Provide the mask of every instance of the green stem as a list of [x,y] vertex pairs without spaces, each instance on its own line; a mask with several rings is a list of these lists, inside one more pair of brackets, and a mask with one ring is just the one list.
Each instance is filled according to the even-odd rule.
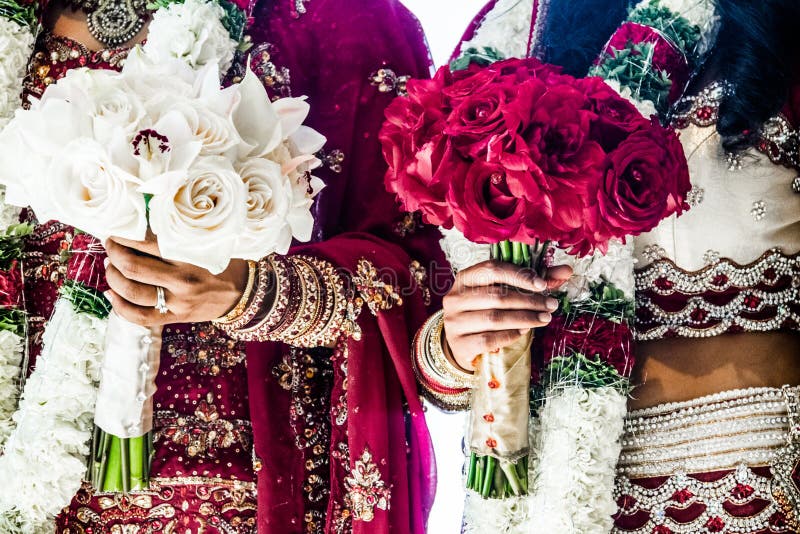
[[120,450],[121,470],[122,487],[125,494],[129,493],[131,488],[130,457],[129,438],[119,438],[121,451]]
[[477,454],[473,452],[470,455],[469,467],[468,467],[466,487],[471,490],[474,486],[476,472]]
[[146,455],[145,439],[147,435],[129,439],[130,476],[130,486],[132,490],[140,490],[144,489],[144,474],[145,464],[149,463],[149,459]]
[[522,250],[523,246],[520,242],[512,242],[512,262],[514,265],[521,266],[523,263],[523,254]]
[[105,483],[106,473],[110,452],[111,438],[106,432],[102,431],[100,433],[100,444],[99,448],[100,454],[100,459],[95,466],[95,482],[94,487],[98,489],[102,489]]
[[481,493],[484,498],[488,498],[491,489],[493,484],[496,465],[497,461],[494,457],[489,456],[485,457],[486,461],[486,469],[482,486]]
[[121,454],[122,454],[120,438],[112,436],[110,439],[110,448],[104,482],[102,490],[108,492],[118,492],[122,490]]
[[510,262],[513,256],[511,241],[504,241],[500,243],[500,259],[505,262]]
[[501,468],[507,480],[511,487],[512,493],[517,496],[522,495],[522,488],[516,470],[514,463],[506,462],[501,463]]

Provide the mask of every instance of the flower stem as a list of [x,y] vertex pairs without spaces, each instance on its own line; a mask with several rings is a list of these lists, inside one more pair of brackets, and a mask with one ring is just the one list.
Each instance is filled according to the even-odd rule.
[[110,448],[104,482],[102,490],[108,492],[118,492],[122,490],[121,454],[122,453],[120,439],[112,436],[110,439]]
[[123,492],[129,493],[131,485],[130,462],[130,458],[129,439],[125,438],[114,438],[120,440],[120,447],[121,451],[120,455],[121,463],[121,477]]
[[481,495],[482,493],[483,498],[488,498],[490,492],[493,487],[494,477],[497,461],[494,457],[485,457],[487,466],[482,486]]
[[133,438],[129,440],[130,476],[130,490],[139,490],[144,489],[144,472],[145,466],[148,462],[148,459],[145,455],[145,436]]

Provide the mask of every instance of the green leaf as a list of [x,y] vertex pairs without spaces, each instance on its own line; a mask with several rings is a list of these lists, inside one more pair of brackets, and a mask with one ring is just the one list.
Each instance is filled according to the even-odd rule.
[[467,69],[472,63],[482,66],[486,66],[501,60],[505,59],[502,53],[495,49],[490,47],[471,47],[463,51],[461,55],[450,63],[450,70],[454,72]]
[[620,375],[614,367],[596,357],[587,357],[579,352],[568,355],[554,358],[545,369],[543,375],[543,386],[548,389],[566,386],[576,386],[589,389],[612,387],[627,395],[631,389],[630,380]]
[[62,295],[70,301],[75,309],[80,312],[87,313],[97,318],[104,319],[108,316],[111,310],[111,306],[108,300],[98,291],[73,280],[66,280],[60,291]]

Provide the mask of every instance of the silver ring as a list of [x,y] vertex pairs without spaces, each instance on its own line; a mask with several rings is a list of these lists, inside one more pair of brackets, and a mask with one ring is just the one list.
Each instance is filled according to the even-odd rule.
[[157,297],[157,301],[155,307],[162,316],[168,313],[169,309],[166,303],[165,290],[161,286],[156,286]]

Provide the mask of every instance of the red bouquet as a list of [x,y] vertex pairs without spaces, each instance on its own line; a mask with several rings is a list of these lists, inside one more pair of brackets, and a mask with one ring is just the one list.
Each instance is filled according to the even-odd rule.
[[[608,250],[609,241],[650,231],[664,218],[689,208],[684,199],[691,186],[684,152],[676,134],[640,112],[600,78],[576,78],[562,74],[559,68],[531,59],[508,59],[485,66],[472,64],[463,71],[441,68],[432,80],[409,80],[407,96],[396,99],[388,108],[380,138],[389,168],[384,181],[407,211],[419,211],[427,223],[456,229],[472,242],[492,244],[493,258],[538,268],[552,243],[578,257]],[[471,453],[466,486],[485,497],[504,497],[528,493],[528,416],[532,333],[495,354],[478,357],[468,440]],[[571,316],[557,319],[551,331],[548,376],[565,377],[596,387],[624,381],[631,368],[629,331],[621,316],[611,316],[608,321],[580,323]],[[624,302],[614,288],[594,288],[616,305]],[[586,341],[590,336],[597,337],[595,347]]]
[[454,72],[443,66],[431,80],[409,80],[407,96],[396,99],[386,110],[387,120],[380,136],[389,169],[385,178],[387,189],[396,194],[407,211],[420,211],[427,223],[460,230],[469,240],[481,243],[498,243],[506,240],[530,244],[553,241],[574,254],[585,255],[597,249],[604,250],[609,240],[650,231],[665,217],[689,208],[683,200],[690,188],[688,168],[678,137],[655,120],[643,118],[636,108],[599,78],[577,79],[561,73],[559,68],[529,58],[503,60],[487,66],[471,65],[468,69]]

